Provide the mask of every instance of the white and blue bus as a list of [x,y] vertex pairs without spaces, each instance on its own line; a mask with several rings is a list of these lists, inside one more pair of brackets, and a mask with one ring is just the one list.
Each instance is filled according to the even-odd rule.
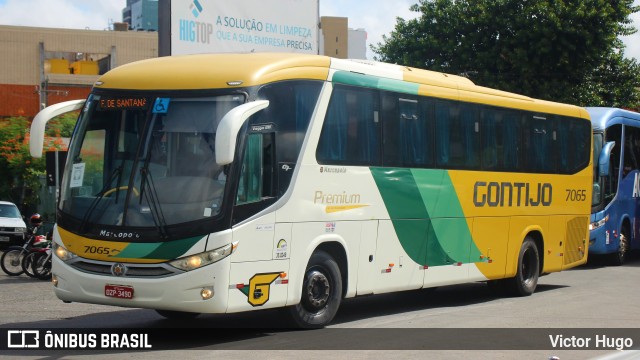
[[629,250],[640,248],[640,237],[637,220],[639,214],[640,180],[640,114],[622,109],[593,107],[587,109],[592,119],[594,142],[594,186],[590,227],[590,241],[589,252],[594,255],[606,255],[612,264],[619,265],[624,263]]

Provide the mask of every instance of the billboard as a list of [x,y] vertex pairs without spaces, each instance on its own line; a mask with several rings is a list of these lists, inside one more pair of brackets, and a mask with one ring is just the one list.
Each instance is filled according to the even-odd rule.
[[318,54],[319,0],[171,0],[170,23],[171,55],[203,53],[247,52],[286,52]]

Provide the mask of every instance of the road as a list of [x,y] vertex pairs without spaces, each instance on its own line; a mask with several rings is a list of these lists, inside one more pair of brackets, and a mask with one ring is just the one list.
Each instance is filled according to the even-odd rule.
[[[345,300],[331,326],[321,330],[307,331],[294,331],[284,328],[280,312],[271,310],[240,314],[218,315],[202,315],[188,323],[177,323],[166,320],[151,310],[119,308],[79,303],[65,304],[55,298],[49,282],[31,279],[24,275],[13,277],[0,274],[0,327],[7,329],[123,329],[141,329],[161,334],[162,344],[155,344],[156,351],[136,350],[135,357],[145,359],[199,359],[203,356],[218,359],[237,359],[253,356],[272,358],[299,359],[302,353],[306,359],[324,359],[329,355],[337,359],[433,358],[438,359],[549,359],[551,355],[563,359],[592,359],[602,357],[620,359],[640,358],[639,351],[581,350],[573,347],[550,349],[519,349],[517,341],[521,338],[523,344],[537,337],[566,336],[583,329],[600,329],[607,337],[621,337],[626,328],[633,328],[633,349],[640,349],[640,286],[640,258],[636,254],[626,266],[609,267],[596,262],[571,270],[542,277],[534,295],[522,298],[498,297],[482,282],[440,288],[435,291],[415,291],[371,296]],[[50,358],[48,353],[43,351],[11,350],[3,358],[30,359]],[[101,350],[90,353],[94,359],[117,359],[123,356],[124,350]],[[456,344],[447,336],[461,334],[459,339],[486,343],[486,349],[476,346],[467,351],[463,342]],[[56,358],[79,359],[89,355],[87,351],[58,351]],[[424,342],[415,342],[415,337],[423,337]],[[188,336],[196,336],[190,342]]]

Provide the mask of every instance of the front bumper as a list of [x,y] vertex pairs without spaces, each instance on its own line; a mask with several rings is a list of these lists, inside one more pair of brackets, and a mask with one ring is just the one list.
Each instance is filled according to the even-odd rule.
[[599,228],[591,231],[590,230],[589,254],[599,255],[608,254],[618,251],[619,241],[618,234],[608,230],[605,225]]
[[0,231],[0,243],[22,243],[24,240],[25,233],[23,232],[7,231]]
[[[204,313],[224,313],[227,309],[229,283],[228,285],[230,263],[228,258],[207,266],[191,271],[163,277],[133,277],[96,274],[79,271],[53,256],[52,271],[57,280],[57,284],[54,288],[56,296],[63,301],[110,305],[123,307],[156,309]],[[133,288],[133,299],[122,299],[105,296],[105,285],[119,285]],[[201,292],[203,288],[213,289],[215,295],[206,301],[202,299]]]

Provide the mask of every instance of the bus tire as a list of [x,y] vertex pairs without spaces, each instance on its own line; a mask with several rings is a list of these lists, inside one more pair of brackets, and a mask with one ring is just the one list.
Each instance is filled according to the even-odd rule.
[[193,319],[200,315],[200,313],[188,312],[168,310],[162,310],[156,309],[155,311],[160,315],[167,319],[172,320],[178,321],[189,320]]
[[537,284],[540,272],[539,252],[534,240],[531,237],[527,236],[523,242],[518,257],[518,266],[515,278],[508,279],[505,284],[508,294],[515,296],[529,296],[535,291]]
[[335,260],[327,253],[323,251],[317,251],[311,257],[307,266],[303,280],[301,301],[297,305],[289,307],[288,311],[291,319],[295,326],[306,329],[321,328],[330,323],[336,314],[340,305],[342,297],[342,279],[339,266]]
[[627,253],[629,245],[628,241],[629,237],[627,228],[623,228],[620,235],[619,242],[618,250],[610,255],[610,264],[616,266],[620,266],[624,264],[626,260]]

